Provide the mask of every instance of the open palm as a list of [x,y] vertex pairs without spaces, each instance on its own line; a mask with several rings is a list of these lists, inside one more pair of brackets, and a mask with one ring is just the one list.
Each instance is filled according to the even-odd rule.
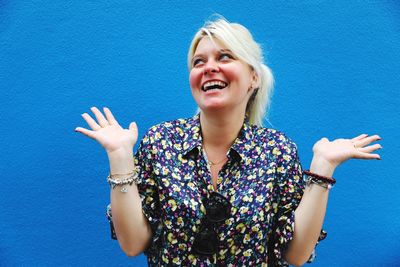
[[371,144],[372,142],[377,141],[381,139],[378,135],[368,136],[367,134],[363,134],[351,139],[337,139],[330,142],[327,138],[323,138],[316,143],[313,148],[314,154],[323,158],[333,166],[337,166],[346,161],[352,158],[361,159],[380,159],[380,155],[372,153],[375,151],[383,147],[379,144]]
[[97,120],[97,122],[87,113],[83,113],[82,116],[89,126],[91,130],[81,127],[78,127],[74,130],[83,134],[95,140],[101,144],[104,148],[108,154],[119,152],[132,152],[134,146],[137,140],[138,134],[136,123],[132,122],[129,127],[129,129],[125,129],[121,127],[109,109],[105,107],[104,110],[105,117],[98,108],[92,106],[91,110],[94,114]]

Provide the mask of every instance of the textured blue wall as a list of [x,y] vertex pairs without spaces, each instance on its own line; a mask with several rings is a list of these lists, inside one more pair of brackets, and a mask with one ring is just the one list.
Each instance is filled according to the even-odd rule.
[[207,17],[215,12],[247,26],[264,46],[267,58],[276,78],[276,89],[269,118],[275,128],[285,131],[298,145],[304,168],[310,163],[312,144],[321,137],[351,137],[360,133],[379,133],[383,138],[382,161],[349,161],[335,172],[338,182],[331,194],[325,225],[329,237],[318,246],[318,257],[314,266],[400,266],[400,258],[399,153],[400,7],[397,1],[270,1],[188,1],[179,3],[166,1],[0,1],[0,109],[1,175],[0,198],[0,266],[45,265],[147,266],[145,256],[128,259],[120,250],[117,242],[110,240],[108,224],[104,214],[109,192],[105,180],[108,170],[107,156],[98,144],[74,132],[75,126],[86,126],[80,115],[91,107],[109,105],[123,126],[134,120],[139,124],[141,136],[152,124],[175,118],[191,116],[196,108],[190,94],[186,64],[187,49],[193,35]]

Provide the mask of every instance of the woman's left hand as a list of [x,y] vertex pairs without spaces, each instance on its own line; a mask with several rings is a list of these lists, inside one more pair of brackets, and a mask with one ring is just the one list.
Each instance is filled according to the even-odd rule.
[[363,159],[380,159],[379,154],[372,153],[377,150],[382,148],[380,144],[369,145],[373,142],[377,141],[382,139],[378,135],[368,136],[367,134],[363,134],[351,139],[337,139],[330,142],[327,138],[323,138],[314,144],[313,149],[314,155],[314,159],[318,159],[318,161],[322,161],[330,165],[330,167],[335,168],[342,163],[352,158]]

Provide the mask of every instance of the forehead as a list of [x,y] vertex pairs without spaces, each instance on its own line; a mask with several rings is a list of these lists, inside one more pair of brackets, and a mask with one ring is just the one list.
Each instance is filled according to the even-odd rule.
[[209,36],[204,36],[199,42],[197,46],[194,54],[197,55],[197,54],[201,54],[209,52],[213,52],[223,50],[229,50],[225,44],[218,39],[214,38],[211,39]]

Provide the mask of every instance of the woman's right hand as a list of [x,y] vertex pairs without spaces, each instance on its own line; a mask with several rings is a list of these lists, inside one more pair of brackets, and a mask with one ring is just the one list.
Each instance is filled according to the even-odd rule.
[[125,129],[121,127],[109,109],[105,107],[103,109],[105,117],[98,108],[92,106],[91,110],[94,114],[97,120],[97,122],[87,113],[83,113],[82,116],[92,130],[89,130],[85,128],[78,127],[74,130],[83,134],[97,141],[103,146],[107,153],[109,157],[113,155],[131,155],[133,152],[133,148],[137,140],[138,135],[138,131],[137,126],[135,122],[130,123],[129,129]]

